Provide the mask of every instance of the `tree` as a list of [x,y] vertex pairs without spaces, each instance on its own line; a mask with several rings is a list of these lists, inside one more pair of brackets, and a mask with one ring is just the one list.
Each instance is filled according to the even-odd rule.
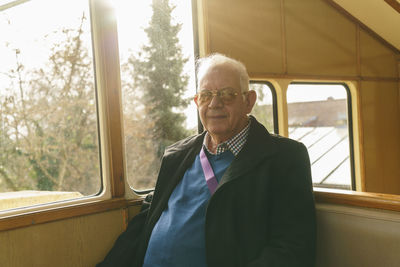
[[255,116],[259,122],[263,124],[269,131],[273,131],[274,129],[273,118],[273,112],[272,103],[270,104],[262,104],[262,103],[266,97],[267,99],[270,95],[263,91],[265,90],[269,90],[270,89],[266,89],[266,85],[261,83],[252,83],[251,86],[251,90],[255,90],[257,94],[257,100],[255,104],[251,113],[251,114]]
[[188,76],[183,74],[183,68],[187,60],[183,58],[181,49],[177,35],[181,28],[180,24],[173,25],[171,19],[171,14],[173,9],[169,4],[169,0],[153,0],[152,4],[153,12],[149,27],[145,31],[149,39],[149,45],[143,46],[142,58],[133,58],[132,62],[135,70],[135,79],[143,92],[142,102],[146,108],[146,117],[155,124],[152,131],[149,133],[154,143],[158,143],[158,155],[160,156],[166,146],[186,136],[187,132],[183,125],[185,117],[178,111],[189,104],[184,100],[183,95],[188,83]]
[[[129,173],[134,173],[135,179],[143,184],[148,183],[149,177],[154,176],[157,171],[157,166],[165,147],[187,136],[188,132],[183,125],[185,118],[181,111],[188,105],[188,100],[184,99],[183,94],[187,87],[189,77],[183,73],[184,66],[188,59],[184,59],[177,35],[181,28],[181,24],[173,24],[171,15],[174,7],[171,7],[168,0],[152,0],[152,6],[153,14],[149,25],[145,30],[148,37],[148,44],[143,46],[139,55],[132,55],[122,69],[127,74],[131,77],[130,81],[124,84],[125,118],[125,128],[127,149],[127,163]],[[144,171],[138,173],[139,168]],[[135,147],[139,150],[133,149]]]
[[3,181],[9,179],[12,183],[7,183],[7,190],[20,190],[24,189],[58,191],[76,191],[86,194],[94,194],[100,187],[99,160],[97,130],[97,123],[92,66],[92,62],[88,55],[87,49],[82,45],[83,23],[87,18],[83,14],[80,26],[76,29],[65,29],[56,33],[61,39],[52,49],[48,62],[43,68],[26,70],[19,58],[20,51],[16,48],[16,68],[9,70],[10,82],[7,99],[2,106],[2,119],[5,130],[2,130],[2,139],[7,145],[2,147],[6,154],[0,158],[6,157],[9,159],[1,161]]

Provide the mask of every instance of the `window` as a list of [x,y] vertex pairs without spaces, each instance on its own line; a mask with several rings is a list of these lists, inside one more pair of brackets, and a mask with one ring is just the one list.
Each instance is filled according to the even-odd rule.
[[154,187],[163,152],[166,147],[187,136],[197,133],[197,111],[192,99],[195,93],[193,30],[191,1],[180,1],[176,0],[166,1],[131,1],[119,0],[113,2],[116,7],[121,69],[122,100],[123,104],[126,167],[128,183],[136,190],[148,189]]
[[270,133],[278,133],[277,117],[276,104],[276,94],[271,84],[267,82],[250,82],[250,90],[256,91],[257,95],[257,100],[253,109],[251,115],[255,116],[257,120],[265,126]]
[[348,89],[342,84],[310,84],[293,83],[289,85],[287,93],[289,137],[304,143],[308,150],[310,158],[312,170],[312,177],[314,186],[350,189],[354,186],[352,179],[352,154],[351,152],[352,136],[349,132],[351,125],[349,118],[351,118],[351,108],[347,108],[350,102],[350,95]]
[[[88,2],[78,0],[58,1],[45,0],[41,1],[12,1],[0,6],[0,122],[0,210],[75,198],[97,194],[101,189],[101,181],[95,88],[94,81]],[[32,14],[39,14],[33,19],[28,19]]]

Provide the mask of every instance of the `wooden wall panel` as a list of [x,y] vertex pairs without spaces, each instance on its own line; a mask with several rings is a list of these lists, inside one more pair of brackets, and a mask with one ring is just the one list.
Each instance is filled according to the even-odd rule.
[[360,47],[361,69],[361,76],[380,77],[387,77],[398,78],[397,63],[397,57],[395,53],[369,34],[362,30],[361,29],[360,36]]
[[118,236],[124,230],[124,210],[121,209],[108,212],[72,218],[65,220],[31,226],[10,231],[0,232],[0,265],[6,267],[51,267],[55,266],[60,267],[90,267],[102,260],[111,247]]
[[254,0],[250,1],[236,0],[219,0],[217,1],[207,1],[206,8],[206,13],[209,23],[207,26],[209,37],[210,51],[222,53],[242,61],[247,67],[249,72],[268,73],[280,73],[284,71],[281,28],[281,8],[279,0]]
[[398,98],[399,91],[397,82],[365,82],[361,82],[361,101],[362,111],[365,159],[365,181],[366,191],[372,192],[396,194],[400,194],[400,166],[399,162],[400,156],[400,124]]
[[308,0],[299,1],[295,0],[285,0],[285,15],[287,39],[287,52],[288,74],[328,75],[349,76],[353,76],[357,74],[356,41],[356,25],[334,9],[324,1]]

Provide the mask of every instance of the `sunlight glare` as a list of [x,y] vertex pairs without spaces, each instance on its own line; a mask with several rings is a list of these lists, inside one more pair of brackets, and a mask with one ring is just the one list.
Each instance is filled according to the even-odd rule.
[[328,98],[339,99],[346,99],[347,95],[346,91],[343,85],[337,84],[323,84],[322,86],[317,84],[290,84],[287,91],[287,103],[303,102],[307,102],[327,100]]

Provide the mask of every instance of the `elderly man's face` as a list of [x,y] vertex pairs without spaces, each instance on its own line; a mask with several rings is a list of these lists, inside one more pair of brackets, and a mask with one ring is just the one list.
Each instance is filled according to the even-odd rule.
[[227,140],[241,131],[247,125],[247,114],[251,112],[253,106],[256,98],[255,92],[251,91],[245,95],[245,99],[244,99],[241,91],[239,74],[229,66],[223,65],[211,67],[200,82],[199,85],[199,93],[205,90],[209,90],[214,92],[224,90],[232,90],[238,94],[229,101],[224,101],[223,97],[219,96],[213,96],[209,102],[201,102],[199,98],[195,98],[196,105],[197,105],[202,123],[213,139],[219,143]]

